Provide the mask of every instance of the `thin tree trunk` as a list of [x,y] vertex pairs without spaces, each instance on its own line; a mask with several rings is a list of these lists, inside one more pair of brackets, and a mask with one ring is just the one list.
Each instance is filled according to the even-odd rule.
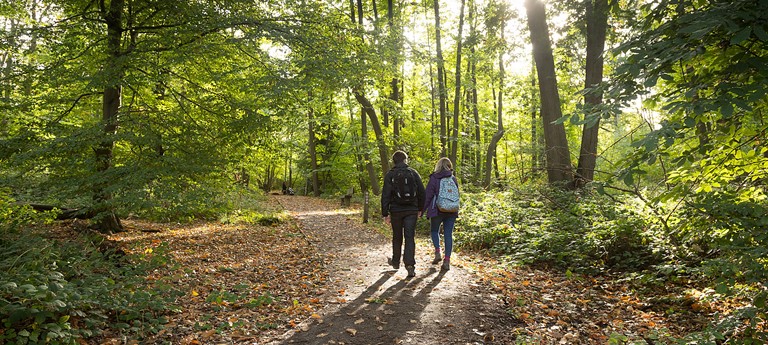
[[[13,58],[12,50],[19,49],[18,44],[16,40],[18,27],[18,21],[14,19],[11,19],[7,25],[7,43],[9,46],[0,59],[0,66],[4,66],[3,72],[0,80],[3,80],[2,87],[2,96],[7,99],[11,99],[14,87],[14,83],[10,82],[15,65],[15,61]],[[3,115],[3,124],[2,128],[7,128],[6,122],[9,120]]]
[[476,9],[475,0],[470,0],[470,9],[469,13],[470,21],[470,35],[469,35],[471,44],[470,49],[471,56],[470,59],[470,72],[472,89],[470,98],[471,106],[474,119],[474,138],[475,142],[474,157],[474,172],[473,174],[475,182],[479,180],[482,169],[481,150],[481,130],[478,103],[477,80],[476,70],[477,60],[475,53],[476,19],[475,13]]
[[[435,101],[436,95],[434,83],[434,73],[432,61],[431,40],[429,31],[427,31],[428,51],[428,58],[430,81],[430,95],[431,105],[430,112],[431,116],[430,123],[430,129],[431,147],[434,148],[435,147],[435,143],[436,125],[435,127],[436,110]],[[427,19],[427,15],[428,11],[425,5],[425,23]]]
[[450,158],[453,163],[455,170],[458,165],[457,158],[458,147],[459,121],[461,86],[461,68],[462,46],[462,34],[464,19],[465,0],[461,0],[460,12],[458,28],[457,44],[455,78],[455,87],[453,107],[453,129],[451,151]]
[[[370,160],[366,150],[364,150],[364,155],[360,153],[361,144],[362,140],[358,138],[357,131],[353,129],[352,132],[355,156],[356,158],[356,163],[358,170],[358,181],[361,191],[368,191],[368,185],[365,178],[363,177],[366,171],[366,166],[365,162],[370,162]],[[350,107],[350,123],[354,125],[355,119],[354,121],[355,116],[354,111],[351,105],[351,101],[349,91],[347,94],[347,103]],[[355,23],[355,12],[357,8],[355,0],[350,0],[351,9],[350,14],[353,23]],[[365,116],[361,110],[361,119],[364,119]],[[361,7],[359,11],[362,11]]]
[[363,24],[363,13],[362,0],[357,0],[357,15],[358,23],[361,27]]
[[[395,75],[390,82],[391,93],[390,94],[390,98],[392,106],[399,105],[401,96],[399,87],[400,81],[397,74],[399,70],[400,39],[399,28],[395,28],[394,15],[394,5],[393,0],[388,0],[388,11],[387,13],[390,38],[392,42],[394,55],[393,68]],[[395,147],[398,147],[400,142],[400,130],[402,119],[400,118],[401,112],[396,110],[392,120],[393,124],[393,134],[395,143]],[[383,122],[387,122],[386,117]]]
[[440,134],[441,156],[446,156],[447,148],[446,105],[446,90],[444,74],[444,62],[442,53],[441,42],[440,11],[439,0],[435,0],[433,1],[435,16],[436,50],[438,85],[439,111],[440,117]]
[[543,125],[546,149],[548,179],[550,183],[562,182],[569,183],[573,180],[573,170],[571,165],[567,139],[563,123],[558,124],[554,122],[562,117],[553,57],[547,24],[545,6],[538,0],[525,0],[528,19],[528,23],[539,82]]
[[361,109],[361,139],[363,143],[363,153],[365,165],[368,175],[369,181],[373,194],[378,196],[380,192],[379,189],[378,179],[372,162],[370,158],[368,151],[369,142],[368,138],[367,121],[365,109]]
[[[486,155],[485,178],[483,182],[483,187],[487,189],[490,188],[491,182],[491,176],[495,166],[496,175],[498,179],[498,165],[492,163],[496,162],[497,147],[505,132],[503,125],[503,100],[504,74],[503,53],[499,52],[499,89],[496,108],[497,118],[497,131],[492,137],[490,141]],[[500,32],[503,40],[504,24],[502,23]]]
[[531,139],[530,143],[532,152],[531,157],[531,174],[536,175],[539,168],[539,136],[537,132],[538,123],[537,116],[539,108],[536,101],[537,100],[536,89],[537,88],[536,81],[536,73],[535,62],[531,61],[531,82],[530,86],[531,98],[530,110],[531,118]]
[[310,159],[310,165],[312,169],[311,174],[312,187],[314,196],[319,197],[321,193],[320,194],[320,190],[318,172],[319,169],[317,161],[316,144],[315,127],[314,110],[311,106],[308,112],[308,147]]
[[[366,168],[364,162],[368,161],[363,156],[360,152],[360,148],[362,147],[361,141],[357,135],[357,131],[353,126],[351,130],[352,136],[353,150],[355,158],[355,164],[357,168],[358,174],[355,175],[358,177],[358,182],[361,191],[368,191],[366,180],[363,176],[366,172]],[[347,104],[350,110],[349,119],[351,124],[355,124],[355,114],[349,92],[347,92]],[[361,111],[361,118],[365,116]]]
[[[603,55],[607,29],[608,7],[608,0],[603,0],[589,0],[587,4],[586,14],[587,26],[587,46],[585,80],[585,89],[595,88],[602,82],[604,59]],[[575,187],[580,188],[594,179],[594,172],[596,163],[600,117],[592,124],[584,124],[579,159],[576,173],[577,177],[574,181]],[[600,110],[598,108],[602,103],[602,91],[595,90],[586,92],[584,99],[586,111],[585,116]]]
[[[120,61],[123,29],[122,24],[123,16],[124,0],[113,0],[108,9],[104,8],[104,18],[107,25],[107,46],[109,58],[106,63],[106,70],[109,75],[107,79],[111,82],[105,88],[103,93],[102,124],[102,140],[95,150],[96,166],[97,180],[107,181],[106,176],[112,167],[114,144],[114,137],[117,131],[119,113],[121,106],[123,67]],[[123,228],[117,215],[109,204],[113,196],[107,189],[107,182],[99,182],[94,185],[94,196],[95,206],[98,212],[94,225],[101,233],[108,233],[121,232]]]

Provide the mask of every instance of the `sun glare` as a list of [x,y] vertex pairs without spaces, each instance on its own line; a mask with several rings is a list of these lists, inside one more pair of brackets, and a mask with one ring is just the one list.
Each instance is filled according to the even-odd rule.
[[508,5],[510,5],[510,9],[515,10],[517,11],[519,16],[525,16],[525,8],[524,4],[525,0],[505,0]]

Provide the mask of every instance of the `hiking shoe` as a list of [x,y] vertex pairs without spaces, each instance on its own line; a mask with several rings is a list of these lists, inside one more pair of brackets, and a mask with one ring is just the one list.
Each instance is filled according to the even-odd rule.
[[446,271],[450,270],[450,260],[451,259],[447,258],[443,261],[442,267],[441,265],[441,270]]
[[435,256],[433,262],[432,260],[432,264],[439,264],[442,260],[442,258],[439,250],[437,251],[435,251]]
[[388,265],[392,266],[395,269],[399,269],[400,265],[399,262],[393,262],[391,258],[388,258],[387,261]]
[[415,267],[413,266],[406,266],[407,272],[408,272],[407,277],[415,277],[416,273],[415,272]]

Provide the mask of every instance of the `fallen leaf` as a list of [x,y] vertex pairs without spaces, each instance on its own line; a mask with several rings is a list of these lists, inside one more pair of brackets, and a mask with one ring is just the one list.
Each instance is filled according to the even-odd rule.
[[210,339],[216,332],[215,328],[210,330],[206,331],[202,333],[202,338],[205,339]]

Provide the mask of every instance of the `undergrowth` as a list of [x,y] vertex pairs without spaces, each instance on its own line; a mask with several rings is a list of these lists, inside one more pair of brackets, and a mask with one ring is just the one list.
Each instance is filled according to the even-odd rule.
[[462,208],[455,234],[457,244],[464,249],[486,251],[497,256],[505,257],[514,263],[531,265],[544,264],[560,268],[588,272],[595,272],[610,268],[625,269],[637,269],[658,262],[659,258],[655,253],[651,239],[653,235],[653,223],[642,217],[630,207],[619,205],[609,198],[595,194],[579,193],[550,188],[533,188],[499,192],[465,193],[462,199]]
[[51,221],[53,215],[36,213],[27,207],[16,205],[7,193],[0,193],[0,246],[4,249],[0,254],[0,296],[0,344],[76,344],[78,339],[95,337],[104,332],[137,336],[158,331],[166,321],[164,315],[173,310],[174,290],[160,281],[149,282],[144,279],[154,268],[170,264],[162,246],[134,255],[125,254],[109,248],[100,235],[84,232],[73,241],[50,239],[33,226]]
[[509,191],[462,194],[462,207],[454,237],[459,250],[481,251],[506,259],[513,265],[542,265],[564,271],[593,274],[610,271],[626,277],[639,292],[644,291],[652,295],[655,289],[684,281],[693,283],[706,300],[735,301],[739,300],[748,302],[732,304],[728,311],[711,315],[711,325],[700,332],[694,332],[672,342],[706,344],[754,344],[768,341],[767,271],[768,238],[765,228],[768,223],[768,207],[764,195],[745,199],[725,190],[715,193],[703,193],[690,197],[687,203],[675,203],[671,206],[641,202],[631,196],[609,196],[587,190],[571,191],[550,187],[522,187]]

